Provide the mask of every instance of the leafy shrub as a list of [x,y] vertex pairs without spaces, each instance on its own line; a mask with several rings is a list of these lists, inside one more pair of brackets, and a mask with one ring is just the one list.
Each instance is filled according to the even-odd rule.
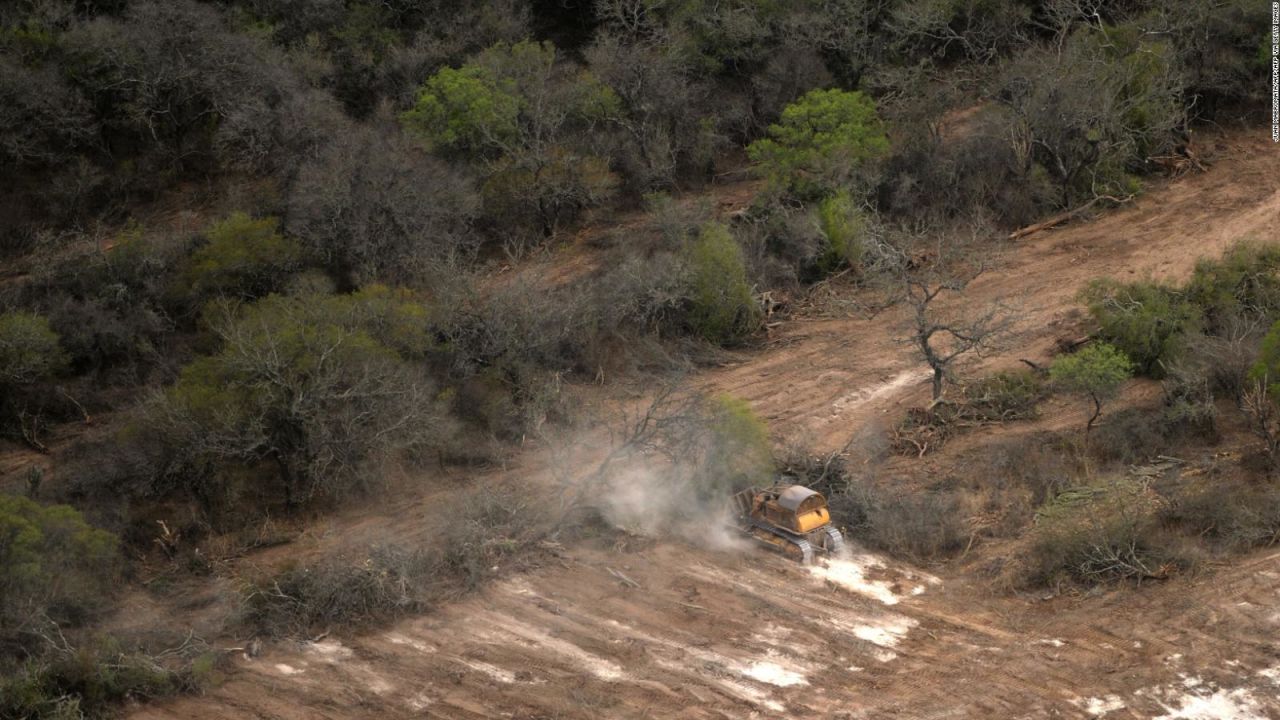
[[[1025,157],[1023,183],[1044,175],[1056,185],[1059,206],[1068,207],[1097,196],[1134,194],[1140,187],[1132,173],[1141,169],[1147,157],[1170,149],[1185,119],[1178,80],[1168,44],[1141,31],[1135,24],[1110,28],[1104,36],[1090,31],[1075,31],[1052,49],[1033,45],[1003,67],[997,99],[1008,111],[1016,151]],[[1025,150],[1017,151],[1016,145],[1026,143]]]
[[752,143],[747,149],[751,159],[760,165],[760,171],[774,187],[805,199],[816,198],[837,190],[860,175],[865,175],[867,165],[883,156],[889,150],[889,142],[873,101],[860,92],[830,89],[810,91],[784,110],[778,123],[769,127],[768,137]]
[[582,134],[616,113],[618,101],[611,89],[586,70],[576,70],[558,60],[556,48],[548,42],[523,41],[515,44],[497,43],[459,70],[442,69],[425,82],[414,108],[400,117],[408,129],[429,145],[444,148],[482,162],[484,208],[499,235],[513,235],[510,225],[535,226],[545,235],[553,235],[561,221],[611,196],[617,184],[605,158],[597,156]]
[[760,321],[760,313],[747,280],[742,250],[724,225],[713,223],[704,226],[687,251],[689,274],[690,323],[694,332],[710,342],[730,344],[741,340],[756,329]]
[[817,215],[820,229],[826,242],[824,250],[817,262],[819,270],[825,274],[844,268],[859,269],[864,251],[864,234],[866,230],[866,220],[849,191],[842,191],[823,200],[818,206]]
[[38,315],[22,312],[0,313],[0,387],[13,387],[31,384],[45,379],[63,369],[68,359],[59,344],[59,337],[50,327],[48,320]]
[[1186,287],[1188,299],[1200,307],[1204,314],[1206,331],[1215,334],[1222,334],[1230,330],[1230,323],[1237,318],[1246,317],[1258,318],[1268,323],[1275,320],[1280,308],[1280,246],[1243,242],[1229,248],[1219,260],[1203,259],[1197,262],[1193,275]]
[[1043,376],[1030,370],[996,372],[964,386],[963,417],[999,422],[1034,418],[1037,413],[1037,404],[1047,395]]
[[303,250],[296,241],[284,237],[278,231],[279,220],[275,218],[254,219],[239,211],[212,226],[207,232],[208,242],[192,255],[185,277],[190,292],[197,296],[226,295],[248,299],[261,296],[279,288],[287,276],[299,267]]
[[76,509],[63,505],[45,506],[23,497],[0,494],[0,576],[5,580],[0,585],[0,638],[28,624],[40,624],[46,619],[66,623],[78,622],[105,605],[119,566],[116,538],[109,533],[90,527]]
[[774,466],[771,444],[766,424],[754,412],[746,401],[730,395],[719,395],[711,398],[708,409],[708,438],[706,451],[701,464],[705,479],[701,484],[701,490],[707,498],[723,495],[729,490],[771,484]]
[[1128,358],[1113,346],[1106,343],[1092,343],[1074,354],[1057,357],[1050,369],[1050,376],[1054,384],[1068,392],[1089,398],[1093,405],[1093,412],[1087,422],[1086,432],[1090,431],[1101,412],[1103,402],[1114,397],[1123,383],[1132,376],[1132,364]]
[[1183,428],[1195,431],[1196,436],[1217,439],[1217,409],[1215,403],[1215,389],[1223,389],[1239,398],[1247,372],[1241,366],[1240,359],[1236,359],[1237,368],[1233,371],[1230,360],[1224,360],[1224,366],[1212,368],[1205,363],[1216,348],[1210,338],[1193,338],[1189,344],[1191,348],[1182,358],[1168,365],[1165,377],[1161,383],[1165,396],[1164,419],[1171,429]]
[[132,223],[113,238],[110,249],[73,246],[33,268],[31,283],[23,289],[23,302],[46,315],[53,330],[59,334],[73,373],[96,372],[100,381],[111,380],[114,371],[122,380],[136,382],[145,371],[164,362],[165,336],[174,331],[172,292],[178,270],[187,257],[186,237],[159,239],[147,235],[143,227]]
[[1280,362],[1280,321],[1276,321],[1263,338],[1258,358],[1250,371],[1250,378],[1266,384],[1272,396],[1280,396]]
[[1181,350],[1184,336],[1200,327],[1201,312],[1184,294],[1173,288],[1151,282],[1123,283],[1111,280],[1094,280],[1082,294],[1090,312],[1100,327],[1100,336],[1134,362],[1136,373],[1158,378],[1164,374],[1164,364],[1175,359]]
[[459,69],[443,68],[425,82],[419,92],[413,108],[401,115],[401,121],[431,147],[463,154],[478,154],[495,151],[516,136],[520,99],[510,81],[497,78],[489,67],[470,65]]

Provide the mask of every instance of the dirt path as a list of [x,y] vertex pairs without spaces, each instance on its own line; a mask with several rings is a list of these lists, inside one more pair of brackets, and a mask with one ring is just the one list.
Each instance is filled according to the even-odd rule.
[[[814,572],[756,552],[714,555],[671,543],[632,553],[584,547],[568,549],[562,563],[505,581],[477,596],[373,635],[314,643],[273,647],[261,658],[241,660],[230,680],[206,695],[137,710],[136,718],[750,718],[1212,718],[1240,720],[1280,717],[1280,553],[1264,553],[1230,567],[1148,588],[1043,601],[989,595],[982,579],[938,578],[867,555]],[[1096,276],[1182,278],[1202,256],[1215,256],[1235,240],[1280,238],[1280,177],[1274,145],[1257,133],[1220,140],[1212,171],[1170,182],[1093,222],[1039,234],[1017,244],[999,267],[971,286],[966,304],[1016,297],[1022,304],[1015,335],[995,364],[1046,358],[1056,337],[1070,334],[1079,319],[1073,298],[1083,283]],[[700,377],[707,385],[745,398],[775,429],[819,449],[839,448],[858,428],[926,395],[924,368],[899,341],[903,317],[889,311],[873,319],[797,319],[777,329],[770,347]],[[385,522],[395,524],[414,508],[387,511]],[[620,582],[609,567],[631,578],[639,587]]]

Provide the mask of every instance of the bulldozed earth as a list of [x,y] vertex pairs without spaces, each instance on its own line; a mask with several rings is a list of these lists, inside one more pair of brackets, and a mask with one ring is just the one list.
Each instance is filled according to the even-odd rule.
[[[265,643],[260,652],[236,651],[226,679],[201,695],[133,709],[134,718],[877,718],[1280,718],[1280,552],[1265,550],[1167,580],[1088,591],[1015,593],[997,589],[986,569],[1007,550],[996,543],[938,567],[919,568],[859,549],[807,568],[751,547],[707,551],[673,539],[623,535],[550,547],[545,561],[518,573],[492,568],[496,580],[472,595],[376,631],[354,633],[337,626],[310,640]],[[981,361],[982,371],[1048,361],[1057,342],[1087,331],[1075,295],[1092,277],[1183,279],[1201,257],[1215,257],[1237,240],[1280,237],[1280,183],[1274,146],[1260,133],[1216,136],[1207,172],[1159,182],[1134,201],[1099,217],[1011,241],[996,265],[950,302],[976,306],[1000,299],[1018,309],[1013,331],[1000,352]],[[771,328],[768,341],[694,377],[695,385],[743,398],[782,441],[802,441],[816,452],[836,451],[865,429],[890,426],[928,397],[926,369],[903,342],[905,310],[861,313],[839,304],[840,288],[831,288]],[[1083,426],[1084,406],[1052,399],[1035,421],[978,429],[926,458],[896,458],[881,472],[908,492],[933,477],[979,472],[971,457],[1002,436]],[[411,540],[431,534],[421,527],[431,495],[459,478],[442,478],[393,503],[328,518],[305,552],[333,552],[375,530]],[[1228,431],[1217,451],[1227,463],[1256,452],[1255,442],[1238,426]],[[496,470],[466,480],[476,484],[537,477],[539,459],[531,449],[519,470]],[[285,561],[295,550],[285,545],[239,561],[245,566]],[[1135,381],[1118,404],[1145,402],[1153,388]]]
[[769,554],[700,552],[682,544],[660,543],[632,551],[582,547],[567,551],[557,566],[499,582],[475,597],[373,634],[348,638],[338,630],[317,641],[281,644],[255,658],[239,660],[233,678],[205,696],[143,709],[136,718],[256,717],[261,718],[886,718],[1270,718],[1280,716],[1280,649],[1273,640],[1280,627],[1280,553],[1264,553],[1201,579],[1181,579],[1150,587],[1051,600],[994,597],[962,578],[939,577],[864,554],[805,568]]

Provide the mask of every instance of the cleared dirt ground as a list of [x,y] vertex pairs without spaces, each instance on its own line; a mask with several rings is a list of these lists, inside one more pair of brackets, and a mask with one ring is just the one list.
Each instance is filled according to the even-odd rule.
[[[638,553],[572,550],[561,567],[506,581],[471,599],[373,635],[283,646],[240,664],[240,673],[207,696],[142,710],[137,718],[241,717],[320,718],[668,718],[823,717],[838,718],[1280,718],[1280,606],[1280,553],[1260,555],[1202,581],[1186,580],[1092,597],[1039,602],[987,597],[961,580],[942,580],[864,556],[810,570],[758,553],[713,554],[662,543]],[[619,581],[610,567],[640,587]]]
[[[337,628],[319,642],[273,645],[257,658],[238,659],[229,680],[204,695],[136,709],[136,718],[666,718],[1087,718],[1280,718],[1280,553],[1264,552],[1206,572],[1158,584],[1053,599],[993,594],[988,580],[949,566],[932,575],[865,554],[812,570],[754,551],[710,553],[677,542],[635,542],[616,548],[570,546],[556,564],[497,583],[476,596],[371,635],[352,637]],[[1096,276],[1183,278],[1199,257],[1215,256],[1235,240],[1280,238],[1280,154],[1263,134],[1216,139],[1209,172],[1159,184],[1137,201],[1094,220],[1018,241],[960,300],[968,305],[1004,298],[1020,307],[1016,333],[991,366],[1046,359],[1055,340],[1079,331],[1075,293]],[[925,396],[923,367],[902,343],[902,313],[890,310],[874,318],[801,315],[773,329],[770,344],[698,377],[698,382],[746,398],[777,433],[824,451],[841,447],[854,432]],[[411,502],[333,520],[332,543],[349,536],[343,528],[402,525],[423,515]],[[1055,405],[1044,422],[1057,426],[1079,420],[1067,405]],[[947,464],[950,448],[928,462]]]

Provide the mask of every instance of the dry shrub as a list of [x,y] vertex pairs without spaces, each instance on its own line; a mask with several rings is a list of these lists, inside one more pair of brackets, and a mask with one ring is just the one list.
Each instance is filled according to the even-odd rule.
[[1228,550],[1242,550],[1259,546],[1270,546],[1280,540],[1280,488],[1271,483],[1251,483],[1246,481],[1200,476],[1194,481],[1176,489],[1170,495],[1170,502],[1163,514],[1166,521],[1184,528],[1200,537],[1208,539]]
[[956,430],[952,423],[954,412],[950,405],[943,403],[930,408],[922,407],[910,407],[904,419],[891,433],[891,448],[895,454],[921,457],[942,447]]
[[990,466],[989,480],[998,483],[1024,487],[1029,491],[1032,504],[1037,507],[1072,484],[1075,468],[1071,457],[1067,450],[1058,444],[1055,436],[1040,433],[1012,439],[992,446],[988,450]]
[[852,536],[879,550],[916,561],[928,561],[952,555],[964,549],[971,535],[966,522],[970,515],[967,501],[961,492],[951,489],[934,489],[919,493],[904,493],[896,489],[863,487],[854,491],[855,502],[860,505],[860,522],[848,527]]
[[497,572],[511,569],[508,565],[521,562],[537,552],[550,529],[550,510],[525,488],[509,488],[505,490],[481,489],[463,497],[456,512],[451,513],[442,533],[442,570],[451,583],[468,590],[474,589]]
[[988,422],[1001,422],[1036,418],[1038,403],[1048,395],[1043,375],[1030,370],[998,371],[965,386],[961,414],[965,419]]
[[778,464],[781,474],[796,482],[826,494],[834,522],[842,527],[849,538],[892,555],[918,561],[935,560],[963,550],[970,538],[968,523],[974,499],[955,487],[938,487],[915,493],[905,493],[898,489],[877,484],[854,475],[842,454],[819,455],[794,447],[782,452]]
[[1144,462],[1170,451],[1170,428],[1161,414],[1134,408],[1127,408],[1108,415],[1105,420],[1097,425],[1089,436],[1089,452],[1100,461],[1127,464]]
[[115,717],[121,702],[154,700],[182,693],[194,692],[217,679],[221,658],[202,641],[191,637],[178,647],[156,653],[128,647],[116,637],[101,636],[74,647],[63,637],[54,632],[47,645],[18,667],[8,668],[0,676],[0,718],[76,720]]
[[1090,583],[1164,578],[1174,571],[1194,564],[1195,559],[1160,522],[1163,503],[1160,497],[1142,483],[1132,479],[1122,478],[1074,488],[1063,492],[1040,508],[1023,569],[1024,580],[1036,586],[1069,580]]
[[463,494],[440,513],[446,519],[438,541],[428,546],[410,547],[394,543],[374,544],[358,551],[345,551],[310,564],[294,566],[252,583],[245,593],[242,622],[254,632],[272,636],[302,635],[317,629],[339,626],[370,626],[430,608],[437,603],[476,588],[518,560],[527,560],[540,551],[547,532],[546,508],[511,489],[482,489]]
[[343,553],[308,565],[296,566],[257,583],[246,595],[244,622],[257,633],[275,636],[302,634],[314,628],[336,625],[357,626],[391,618],[428,607],[437,561],[430,553],[391,545],[369,547],[364,553]]
[[893,433],[890,445],[896,454],[921,457],[940,448],[952,437],[965,429],[989,424],[1036,418],[1038,404],[1047,394],[1043,376],[1030,371],[1003,371],[979,379],[964,386],[960,399],[956,402],[939,401],[928,407],[910,407],[906,416]]

